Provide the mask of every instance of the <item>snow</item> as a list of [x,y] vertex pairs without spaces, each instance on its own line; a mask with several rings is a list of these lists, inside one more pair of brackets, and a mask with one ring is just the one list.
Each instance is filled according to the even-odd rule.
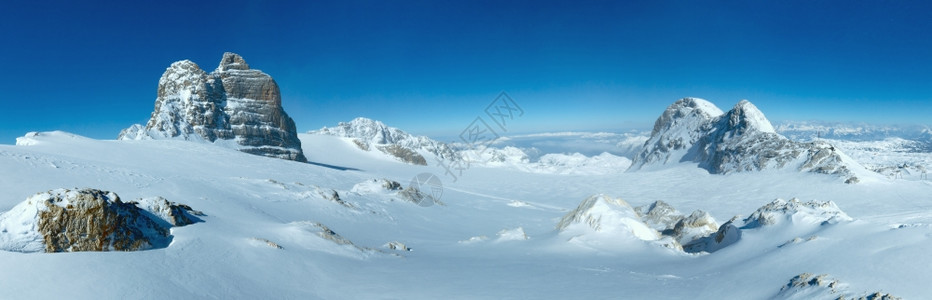
[[734,110],[740,110],[744,116],[745,121],[748,123],[748,127],[753,128],[760,132],[764,132],[775,133],[775,129],[770,122],[756,106],[747,100],[742,100],[735,106]]
[[[200,223],[171,229],[173,240],[169,247],[136,252],[28,253],[0,251],[0,287],[8,298],[60,298],[64,290],[70,298],[268,298],[411,298],[418,299],[457,298],[484,299],[531,298],[790,299],[802,295],[780,290],[801,273],[827,274],[843,283],[845,295],[856,296],[878,291],[909,299],[928,298],[932,244],[932,180],[876,180],[847,185],[825,174],[771,171],[710,174],[692,164],[678,164],[637,172],[576,173],[530,172],[516,168],[474,164],[455,181],[433,162],[426,166],[409,165],[359,148],[348,138],[320,135],[299,135],[310,164],[251,155],[211,144],[169,140],[96,141],[62,132],[44,132],[25,137],[22,146],[0,145],[0,211],[23,210],[18,205],[36,193],[59,188],[87,187],[116,192],[123,200],[160,197],[201,210]],[[740,229],[740,238],[712,253],[694,254],[664,246],[668,242],[640,220],[634,208],[661,200],[684,212],[703,210],[719,221],[751,214],[776,199],[800,198],[800,206],[781,216],[779,225]],[[388,179],[407,187],[416,174],[433,173],[443,180],[443,205],[422,206],[398,199],[392,192],[374,187],[370,180]],[[599,220],[599,232],[586,222],[574,222],[563,231],[556,229],[561,219],[582,206],[585,199],[601,194],[585,214]],[[823,225],[822,211],[804,204],[830,202],[851,219]],[[33,225],[27,220],[6,220],[0,239],[9,239]],[[390,250],[382,246],[398,241],[414,251]],[[326,197],[332,189],[346,205]],[[55,276],[54,288],[49,288],[48,277]]]

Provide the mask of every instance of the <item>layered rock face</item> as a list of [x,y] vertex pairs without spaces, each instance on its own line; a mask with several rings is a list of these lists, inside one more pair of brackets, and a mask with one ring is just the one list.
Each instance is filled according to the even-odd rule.
[[[118,140],[167,139],[200,140],[231,145],[241,151],[253,154],[306,162],[294,122],[282,108],[279,87],[272,77],[258,70],[251,69],[241,56],[227,51],[216,70],[208,74],[193,62],[186,60],[173,63],[161,77],[154,111],[145,126],[135,125],[122,131]],[[233,143],[222,143],[227,140]]]
[[773,127],[760,110],[750,102],[743,100],[728,112],[723,112],[707,101],[696,98],[684,98],[671,105],[657,120],[650,138],[635,158],[629,171],[682,162],[696,162],[701,167],[714,174],[771,169],[793,168],[802,171],[838,175],[850,183],[859,181],[851,169],[862,167],[826,142],[794,142],[776,133]]

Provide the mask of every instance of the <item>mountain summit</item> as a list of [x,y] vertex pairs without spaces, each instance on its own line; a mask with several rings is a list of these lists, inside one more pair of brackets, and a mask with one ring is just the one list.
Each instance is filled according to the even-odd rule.
[[858,181],[851,169],[859,165],[826,142],[813,142],[803,143],[790,140],[776,133],[772,125],[758,108],[747,100],[742,100],[727,112],[723,112],[710,102],[696,98],[684,98],[671,104],[656,121],[651,136],[635,158],[629,171],[652,168],[663,165],[682,162],[693,162],[714,174],[771,169],[795,168],[800,171],[839,175],[851,183]]
[[244,59],[238,54],[226,52],[216,70],[208,74],[192,61],[184,60],[173,63],[163,74],[159,82],[158,93],[154,110],[145,126],[137,124],[122,131],[117,139],[125,140],[166,139],[197,140],[231,145],[238,150],[252,154],[306,162],[293,120],[286,114],[281,105],[281,97],[278,85],[271,76],[259,70],[251,69]]

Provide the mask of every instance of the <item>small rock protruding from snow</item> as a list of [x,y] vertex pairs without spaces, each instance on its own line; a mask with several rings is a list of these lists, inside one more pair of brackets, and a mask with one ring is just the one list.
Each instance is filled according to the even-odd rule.
[[688,216],[679,220],[673,228],[671,236],[677,240],[681,244],[686,244],[700,238],[710,235],[718,231],[719,226],[714,218],[707,212],[700,210],[696,210]]
[[819,225],[828,224],[834,224],[840,222],[854,220],[845,213],[832,201],[816,201],[802,202],[795,198],[788,201],[781,199],[777,199],[761,207],[744,220],[745,225],[741,228],[753,228],[779,224],[785,222],[790,222],[794,224],[815,224]]
[[283,247],[278,244],[267,239],[255,237],[251,239],[252,241],[260,243],[275,249],[281,250],[285,249]]
[[387,179],[381,178],[383,179],[370,179],[366,181],[356,184],[351,190],[351,192],[362,194],[385,193],[389,192],[393,192],[401,190],[401,185],[399,182]]
[[809,273],[802,273],[791,278],[772,299],[796,299],[819,300],[897,300],[902,299],[885,293],[877,292],[858,295],[851,292],[851,288],[826,274],[816,275]]
[[740,229],[735,224],[738,218],[733,218],[733,219],[720,226],[717,231],[710,235],[697,239],[683,245],[683,251],[690,253],[696,253],[703,252],[712,253],[733,244],[739,240],[740,240],[742,234]]
[[259,70],[251,69],[240,55],[226,52],[216,70],[208,74],[192,61],[184,60],[172,63],[160,77],[155,107],[146,126],[137,124],[121,131],[118,140],[170,139],[203,141],[221,144],[234,144],[237,150],[252,154],[306,162],[294,122],[282,108],[279,86],[271,76]]
[[183,226],[203,221],[198,218],[198,216],[205,216],[202,212],[194,210],[188,205],[171,202],[164,198],[160,197],[151,197],[140,199],[131,203],[141,207],[172,226]]
[[336,190],[328,188],[323,188],[315,185],[313,187],[314,191],[320,198],[348,207],[353,207],[352,205],[344,201]]
[[372,179],[356,184],[350,191],[362,195],[371,194],[380,194],[393,200],[400,200],[417,204],[421,206],[430,206],[434,204],[444,204],[430,194],[421,191],[412,185],[404,189],[399,182],[382,178],[384,179]]
[[407,247],[404,243],[397,241],[393,241],[386,244],[382,246],[384,247],[391,250],[408,251],[412,251],[412,249]]
[[728,121],[728,127],[736,130],[740,134],[750,131],[776,133],[771,123],[757,107],[748,100],[742,100],[734,106],[732,110],[727,113],[725,117]]
[[519,227],[511,229],[504,229],[498,232],[497,237],[498,235],[497,241],[513,241],[528,240],[529,238],[522,227]]

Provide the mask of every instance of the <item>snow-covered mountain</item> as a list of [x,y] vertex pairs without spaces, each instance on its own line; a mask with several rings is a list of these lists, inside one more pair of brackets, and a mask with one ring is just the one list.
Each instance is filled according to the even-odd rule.
[[424,157],[426,153],[440,159],[458,159],[456,152],[447,144],[433,140],[424,136],[415,136],[396,128],[387,126],[379,121],[360,117],[348,122],[340,122],[336,127],[325,127],[318,130],[308,132],[309,134],[328,135],[352,139],[359,148],[365,151],[379,151],[392,156],[404,162],[417,165],[428,165],[428,159]]
[[137,124],[123,130],[117,139],[124,140],[165,139],[197,140],[211,142],[254,154],[306,162],[297,133],[295,123],[282,108],[279,87],[272,77],[259,70],[251,69],[242,57],[234,53],[226,52],[216,70],[208,74],[192,61],[184,60],[173,63],[160,78],[154,112],[145,126]]
[[710,102],[696,98],[684,98],[670,105],[656,121],[650,138],[635,158],[629,170],[654,169],[660,166],[684,162],[698,163],[700,167],[714,174],[773,169],[792,169],[802,171],[837,175],[849,182],[858,182],[857,176],[862,167],[828,143],[818,141],[805,143],[792,141],[776,133],[773,127],[760,110],[748,101],[742,100],[727,112],[723,112]]

